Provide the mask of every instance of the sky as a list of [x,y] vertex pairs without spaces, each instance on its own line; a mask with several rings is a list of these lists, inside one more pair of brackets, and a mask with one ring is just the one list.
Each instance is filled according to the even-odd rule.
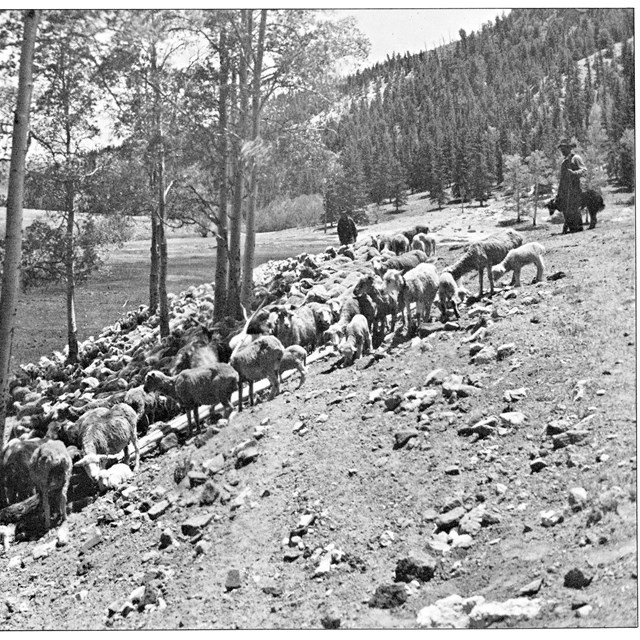
[[468,33],[476,31],[489,21],[494,22],[497,16],[508,13],[509,9],[495,8],[468,9],[457,8],[453,9],[367,9],[336,11],[336,16],[345,15],[354,15],[360,29],[369,39],[372,45],[369,58],[364,66],[370,66],[378,62],[383,62],[388,55],[421,52],[459,39],[459,30],[463,29]]

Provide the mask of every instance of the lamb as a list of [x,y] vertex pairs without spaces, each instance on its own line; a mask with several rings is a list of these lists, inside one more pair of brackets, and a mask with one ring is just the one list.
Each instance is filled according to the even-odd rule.
[[3,449],[0,461],[0,479],[3,502],[8,505],[24,500],[33,494],[35,487],[31,481],[28,471],[31,457],[42,441],[41,439],[22,440],[17,438],[13,438],[7,442]]
[[285,349],[279,339],[272,335],[259,335],[257,336],[245,336],[244,340],[237,345],[231,355],[230,364],[239,373],[239,399],[238,403],[239,411],[242,411],[242,388],[244,379],[249,382],[249,391],[250,405],[254,406],[253,383],[264,378],[268,378],[271,385],[271,400],[280,392],[279,379],[279,373],[280,365]]
[[521,287],[520,274],[522,267],[528,264],[535,264],[537,268],[536,276],[534,282],[541,282],[544,270],[544,262],[542,256],[545,252],[545,248],[542,244],[535,242],[529,242],[517,248],[510,250],[502,262],[492,268],[492,272],[494,280],[499,280],[507,271],[513,271],[513,282],[516,287]]
[[137,416],[134,410],[127,404],[120,403],[111,408],[95,408],[82,415],[76,424],[80,423],[81,435],[81,449],[84,455],[73,467],[83,467],[91,479],[96,480],[100,479],[100,464],[103,459],[117,454],[123,451],[125,463],[129,461],[128,444],[132,443],[135,451],[134,470],[138,471],[140,454],[138,444],[136,427]]
[[44,513],[45,530],[49,531],[51,522],[50,499],[57,505],[61,522],[66,521],[67,493],[71,476],[72,466],[71,458],[64,444],[58,440],[44,440],[35,450],[30,460],[29,469],[29,476],[37,491]]
[[340,341],[344,335],[348,324],[354,316],[360,312],[360,306],[358,300],[352,295],[343,300],[340,309],[339,317],[338,321],[331,325],[323,335],[324,344],[331,343],[334,347],[338,347]]
[[433,236],[422,233],[417,233],[414,237],[411,243],[411,248],[415,250],[415,249],[419,249],[425,252],[426,256],[431,256],[436,254],[436,241]]
[[416,305],[416,328],[422,318],[430,322],[431,307],[438,292],[439,278],[434,265],[430,263],[423,263],[403,275],[397,270],[390,270],[385,274],[384,279],[386,289],[388,293],[396,292],[404,302],[406,317],[407,332],[411,332],[411,311],[410,306],[413,301]]
[[456,318],[460,318],[458,306],[458,301],[463,301],[467,293],[463,287],[459,287],[450,272],[444,271],[439,278],[438,295],[442,321],[446,321],[448,314],[448,306],[451,305],[453,309]]
[[396,255],[400,255],[405,253],[409,251],[409,247],[410,243],[409,239],[403,234],[397,234],[392,237],[391,242],[391,249]]
[[290,310],[282,306],[276,308],[272,313],[272,321],[275,325],[274,334],[282,343],[284,347],[295,345],[299,345],[305,347],[309,353],[315,349],[317,338],[315,317],[312,309],[305,305],[294,310]]
[[503,260],[509,251],[522,245],[523,239],[518,232],[510,230],[505,233],[496,234],[488,237],[484,240],[475,242],[469,245],[463,256],[453,265],[446,268],[457,282],[464,275],[477,268],[479,280],[479,296],[483,296],[483,273],[486,268],[490,286],[490,295],[494,294],[494,288],[492,268]]
[[220,402],[228,410],[227,417],[233,410],[231,396],[238,386],[239,376],[231,365],[224,363],[216,363],[215,366],[201,367],[184,370],[174,376],[168,376],[159,371],[151,371],[146,374],[144,382],[144,392],[158,391],[176,400],[185,411],[187,415],[188,433],[192,435],[192,415],[197,431],[201,431],[198,410],[199,405],[209,405],[213,407]]
[[300,374],[298,388],[302,386],[306,380],[307,370],[306,366],[307,354],[306,350],[299,345],[291,345],[286,348],[280,364],[279,372],[282,380],[282,373],[291,369],[297,369]]
[[356,314],[348,324],[346,330],[346,335],[338,348],[344,359],[344,364],[348,365],[353,363],[354,359],[358,359],[362,357],[363,353],[370,353],[372,349],[371,339],[367,319],[361,314]]

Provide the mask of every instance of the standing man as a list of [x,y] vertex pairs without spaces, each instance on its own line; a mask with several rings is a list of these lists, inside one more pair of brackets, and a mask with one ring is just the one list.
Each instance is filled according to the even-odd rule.
[[358,232],[354,220],[343,211],[340,215],[337,225],[337,231],[340,244],[345,245],[355,243]]
[[586,168],[581,157],[572,151],[576,145],[567,138],[562,138],[558,146],[564,157],[560,171],[560,180],[556,200],[557,208],[563,212],[565,222],[563,228],[563,233],[570,232],[582,231],[581,202],[581,191],[580,178],[586,174]]

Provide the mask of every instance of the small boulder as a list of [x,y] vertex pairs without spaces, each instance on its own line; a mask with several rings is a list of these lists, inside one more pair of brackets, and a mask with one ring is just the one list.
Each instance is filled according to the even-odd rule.
[[429,555],[416,551],[412,551],[409,556],[400,559],[397,563],[395,573],[395,582],[410,582],[415,579],[424,582],[431,580],[434,576],[437,563],[435,559]]
[[579,568],[574,568],[565,574],[564,579],[564,586],[568,588],[577,589],[582,589],[590,585],[593,579],[592,577],[587,577]]
[[382,585],[378,587],[368,603],[369,607],[374,608],[389,609],[397,607],[405,603],[408,598],[407,590],[404,584],[392,584],[388,585]]

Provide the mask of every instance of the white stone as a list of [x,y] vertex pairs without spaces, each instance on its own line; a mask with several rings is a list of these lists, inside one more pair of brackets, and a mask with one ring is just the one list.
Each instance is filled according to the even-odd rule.
[[581,487],[575,487],[570,490],[569,495],[569,503],[573,509],[577,511],[583,509],[587,502],[588,495],[585,489]]
[[521,412],[518,411],[514,412],[508,412],[500,414],[500,418],[505,425],[515,427],[520,426],[526,421],[526,416]]
[[541,600],[522,597],[508,600],[504,602],[486,602],[478,603],[469,614],[470,628],[486,628],[495,622],[502,621],[506,619],[513,621],[523,621],[530,620],[538,615],[541,610]]
[[469,614],[475,606],[481,603],[485,600],[482,596],[474,596],[470,598],[463,598],[455,593],[450,596],[441,599],[419,611],[417,618],[417,623],[419,627],[434,628],[440,628],[461,629],[468,628],[469,624]]

